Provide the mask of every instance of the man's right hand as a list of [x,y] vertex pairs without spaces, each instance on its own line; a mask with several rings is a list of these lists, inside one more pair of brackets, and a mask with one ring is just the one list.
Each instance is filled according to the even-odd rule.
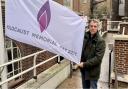
[[76,65],[80,68],[83,68],[83,62],[82,62],[79,64]]

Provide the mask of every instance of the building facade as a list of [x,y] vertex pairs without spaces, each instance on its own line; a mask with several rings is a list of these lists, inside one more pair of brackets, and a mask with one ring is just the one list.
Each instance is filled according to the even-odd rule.
[[[9,38],[5,36],[5,45],[7,53],[7,62],[14,61],[12,60],[17,60],[19,58],[35,53],[42,50],[42,49],[37,48],[30,45],[25,44],[20,42],[18,42]],[[7,78],[13,77],[13,76],[18,74],[19,73],[20,73],[25,70],[32,67],[34,63],[34,56],[32,57],[30,57],[24,60],[10,64],[7,67]],[[8,82],[8,89],[13,89],[21,85],[31,79],[37,77],[35,76],[34,75],[34,70],[32,70]],[[54,58],[54,59],[36,68],[36,73],[37,75],[54,65],[58,63],[58,59],[56,58]],[[46,51],[46,52],[39,54],[36,59],[36,64],[40,64],[39,63],[44,61],[55,55],[56,54],[54,54],[50,52]],[[2,3],[2,17],[4,32],[5,30],[5,2],[6,1],[2,0],[0,3]]]
[[[120,22],[118,26],[119,28],[118,34],[114,36],[114,51],[113,49],[114,53],[114,57],[115,61],[114,72],[116,74],[118,82],[128,83],[128,8],[127,10],[128,6],[128,1],[126,0],[112,0],[112,20],[115,21],[123,21],[121,22]],[[113,79],[115,79],[114,77],[113,75]]]
[[90,12],[90,0],[53,0],[55,1],[65,6],[66,6],[71,9],[75,12],[80,15],[88,16],[89,17],[91,13]]
[[[9,62],[14,60],[18,60],[17,59],[31,54],[42,50],[42,49],[37,48],[30,45],[25,44],[20,42],[18,42],[7,37],[5,37],[5,41],[7,53],[8,58],[7,61]],[[67,8],[71,9],[76,12],[76,13],[80,15],[84,15],[89,16],[90,14],[89,8],[90,8],[88,3],[90,3],[89,0],[54,0],[57,2],[61,4],[66,6]],[[31,58],[28,58],[24,60],[14,63],[11,64],[7,66],[7,78],[13,77],[13,76],[18,74],[19,73],[20,73],[25,70],[32,67],[34,63],[34,57],[29,57]],[[8,82],[8,88],[11,89],[15,88],[21,85],[29,80],[33,78],[36,78],[36,76],[34,76],[34,70],[32,70]],[[58,63],[58,58],[54,58],[54,59],[42,65],[37,68],[36,69],[36,73],[37,75],[54,65]],[[47,51],[47,52],[42,53],[37,56],[36,60],[36,64],[37,64],[46,60],[51,57],[55,55],[55,54],[52,53]],[[2,13],[3,27],[5,30],[5,1],[3,0],[1,1],[2,5]]]
[[126,0],[112,0],[112,20],[119,21],[117,20],[122,20],[123,17],[128,17],[128,1]]

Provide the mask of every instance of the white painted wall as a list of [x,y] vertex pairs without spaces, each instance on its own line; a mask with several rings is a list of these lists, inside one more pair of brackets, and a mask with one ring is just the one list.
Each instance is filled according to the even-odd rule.
[[[4,43],[4,36],[3,33],[4,35],[3,30],[2,15],[2,11],[1,4],[1,0],[0,1],[0,65],[4,64],[6,61],[6,57]],[[7,71],[5,66],[4,69],[1,74],[1,80],[3,81],[7,79]],[[6,83],[2,85],[2,89],[7,89],[7,83]],[[1,67],[0,70],[2,69]]]

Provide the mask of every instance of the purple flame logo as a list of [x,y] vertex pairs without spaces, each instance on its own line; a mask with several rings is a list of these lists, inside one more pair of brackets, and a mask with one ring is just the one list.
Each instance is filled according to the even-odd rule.
[[37,18],[38,21],[40,25],[40,29],[42,33],[45,29],[46,31],[46,29],[48,26],[51,18],[51,14],[50,9],[49,1],[46,1],[46,2],[41,8],[38,13]]

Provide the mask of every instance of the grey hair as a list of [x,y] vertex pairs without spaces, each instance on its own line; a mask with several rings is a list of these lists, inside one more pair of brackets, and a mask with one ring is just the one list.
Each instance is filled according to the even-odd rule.
[[90,19],[89,22],[89,26],[91,22],[97,23],[97,24],[99,28],[99,20],[97,19]]

